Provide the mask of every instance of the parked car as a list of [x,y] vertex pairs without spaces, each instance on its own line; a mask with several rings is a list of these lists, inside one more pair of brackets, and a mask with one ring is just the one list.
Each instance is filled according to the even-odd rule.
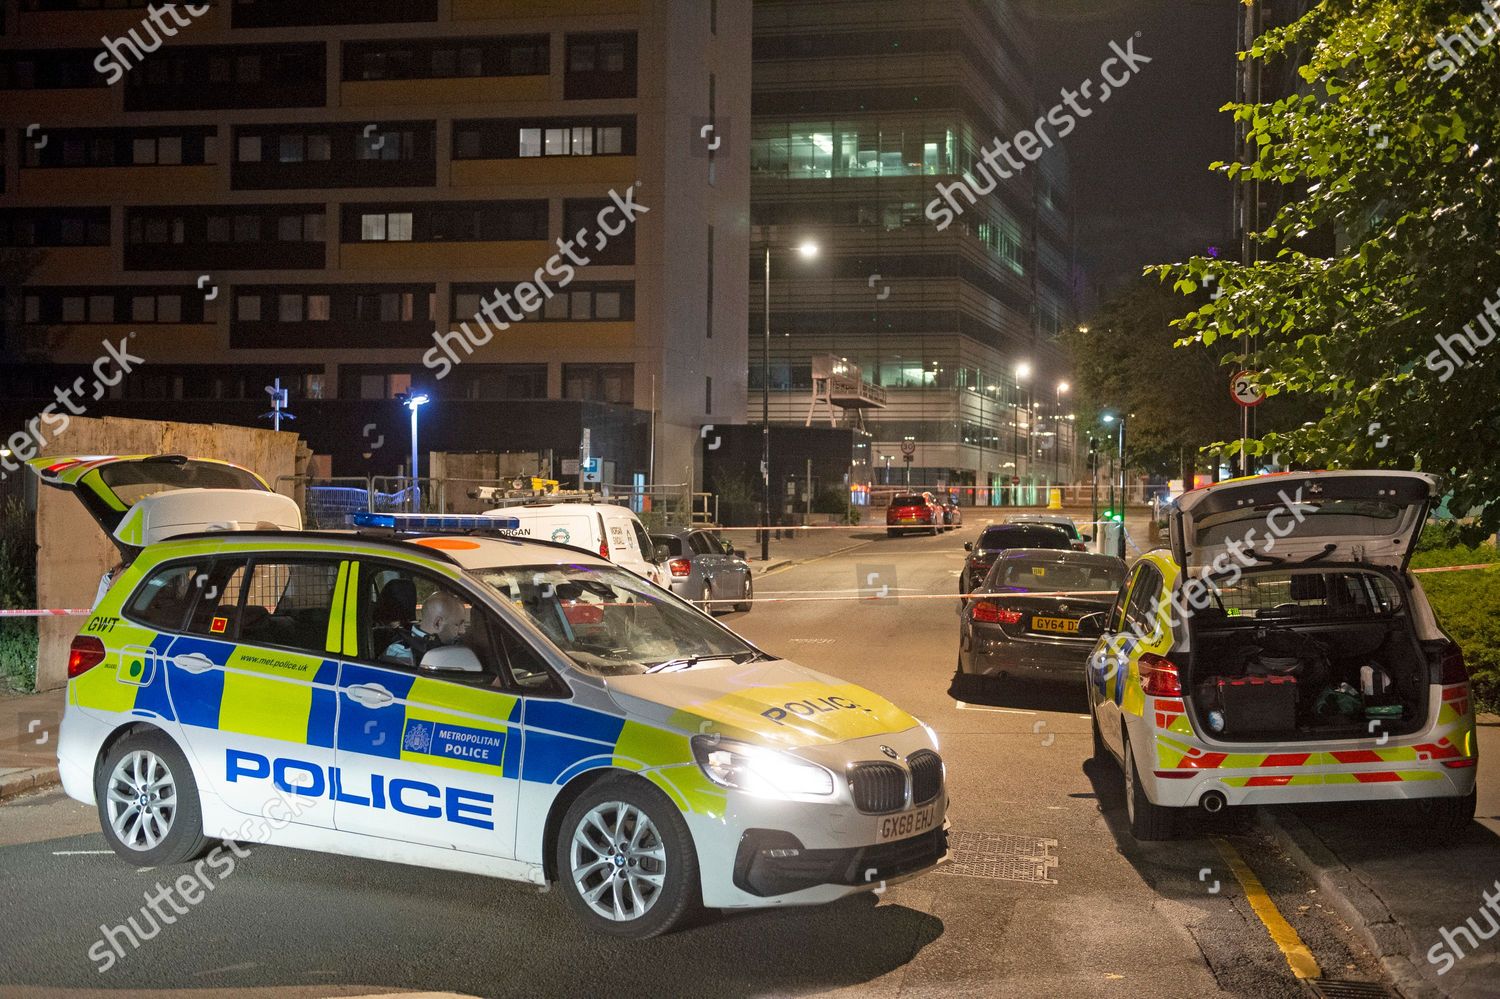
[[954,530],[963,525],[963,511],[956,498],[951,495],[945,495],[939,499],[939,505],[943,512],[943,522],[947,530]]
[[1086,543],[1093,540],[1093,535],[1082,533],[1078,530],[1076,523],[1071,517],[1062,514],[1037,512],[1011,515],[1005,519],[1005,523],[1014,524],[1036,523],[1053,525],[1062,528],[1069,536],[1074,550],[1082,552],[1087,551]]
[[1020,548],[1024,549],[1035,548],[1057,550],[1069,550],[1073,547],[1070,537],[1061,527],[1046,524],[1028,523],[994,525],[984,529],[976,542],[965,543],[964,548],[969,554],[960,573],[959,584],[960,593],[967,593],[979,587],[989,572],[998,554],[1004,550]]
[[941,532],[944,519],[942,509],[933,495],[929,492],[915,493],[901,493],[894,495],[886,512],[887,534],[893,537],[912,530],[928,532],[935,536]]
[[534,501],[485,511],[485,516],[517,519],[520,526],[512,532],[517,537],[537,539],[584,549],[640,575],[654,583],[665,586],[665,573],[657,562],[654,547],[644,527],[634,512],[625,506],[611,503]]
[[666,548],[667,559],[663,562],[671,592],[710,611],[730,609],[726,601],[734,600],[733,610],[747,613],[753,604],[753,582],[751,568],[743,552],[712,531],[700,529],[650,535],[655,546]]
[[1169,513],[1171,548],[1146,554],[1135,566],[1090,657],[1087,685],[1096,758],[1118,760],[1123,773],[1131,832],[1139,839],[1167,839],[1184,809],[1285,803],[1417,800],[1434,836],[1465,829],[1475,814],[1477,754],[1471,686],[1460,649],[1442,630],[1408,562],[1439,489],[1436,478],[1411,471],[1292,472],[1232,481],[1184,493]]
[[958,673],[963,677],[1077,682],[1083,678],[1090,650],[1104,630],[1109,611],[1126,576],[1126,563],[1118,557],[1049,549],[1012,549],[1000,552],[988,574],[961,616]]

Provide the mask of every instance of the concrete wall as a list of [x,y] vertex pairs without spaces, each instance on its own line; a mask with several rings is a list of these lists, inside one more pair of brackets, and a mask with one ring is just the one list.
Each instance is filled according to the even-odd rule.
[[[45,456],[171,453],[228,460],[253,470],[273,485],[278,476],[294,474],[298,441],[296,434],[235,426],[74,417],[66,433],[42,452]],[[38,490],[37,517],[39,606],[43,608],[85,608],[91,606],[101,575],[120,560],[118,551],[73,494],[46,487]],[[68,647],[85,620],[79,616],[41,619],[37,674],[37,690],[51,689],[65,685]]]

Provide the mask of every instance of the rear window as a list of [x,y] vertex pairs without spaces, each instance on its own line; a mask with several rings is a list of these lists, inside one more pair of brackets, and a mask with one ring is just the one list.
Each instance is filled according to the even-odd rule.
[[1217,599],[1228,617],[1248,619],[1318,619],[1374,617],[1392,613],[1401,605],[1397,587],[1386,576],[1365,572],[1311,572],[1268,571],[1243,574],[1232,586],[1221,586]]
[[143,461],[106,465],[98,473],[102,482],[127,506],[158,493],[186,489],[240,489],[265,491],[265,487],[255,475],[244,469],[229,465],[189,460],[184,462],[166,461]]
[[1071,542],[1067,534],[1059,528],[1054,528],[1038,525],[1023,526],[1017,525],[1005,526],[988,527],[981,535],[978,547],[989,550],[1002,550],[1014,548],[1035,548],[1065,550],[1071,548]]
[[920,495],[908,494],[896,495],[891,501],[891,506],[902,506],[925,505],[926,501],[924,497]]
[[681,538],[677,536],[659,535],[652,535],[651,539],[654,545],[663,545],[667,547],[671,556],[676,557],[680,557],[684,554],[683,549],[683,544]]
[[986,588],[999,592],[1102,591],[1116,592],[1123,583],[1126,571],[1123,564],[1108,563],[1062,564],[1041,559],[1005,558],[997,562]]

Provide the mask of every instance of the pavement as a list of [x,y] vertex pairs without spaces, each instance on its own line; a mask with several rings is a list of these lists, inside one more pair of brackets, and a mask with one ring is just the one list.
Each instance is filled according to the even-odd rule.
[[[1457,845],[1437,847],[1378,807],[1326,806],[1192,817],[1184,836],[1166,843],[1137,843],[1127,832],[1118,767],[1093,761],[1086,706],[1070,692],[1006,691],[979,704],[956,701],[948,694],[956,643],[956,580],[962,548],[983,523],[973,516],[955,535],[894,538],[860,527],[780,541],[757,580],[757,606],[719,619],[769,650],[868,687],[921,717],[936,730],[948,768],[955,863],[885,890],[823,907],[717,915],[659,940],[625,945],[581,931],[558,897],[520,884],[259,846],[222,888],[103,974],[88,957],[102,926],[126,922],[166,872],[132,869],[107,852],[93,811],[51,788],[18,795],[0,809],[0,993],[23,996],[152,993],[277,996],[372,995],[408,990],[458,995],[616,995],[677,994],[883,996],[1308,996],[1308,988],[1264,919],[1267,905],[1282,918],[1325,982],[1365,982],[1376,996],[1500,996],[1500,936],[1469,945],[1458,928],[1471,918],[1483,928],[1481,892],[1500,878],[1500,779],[1481,766],[1480,820]],[[61,696],[0,700],[0,765],[47,768]],[[1451,964],[1428,960],[1446,930],[1467,952]],[[1479,740],[1488,760],[1500,752],[1500,719],[1486,719]],[[887,595],[874,600],[871,573]]]
[[65,688],[39,694],[0,697],[0,801],[37,789],[57,785],[56,751],[57,729],[64,706]]

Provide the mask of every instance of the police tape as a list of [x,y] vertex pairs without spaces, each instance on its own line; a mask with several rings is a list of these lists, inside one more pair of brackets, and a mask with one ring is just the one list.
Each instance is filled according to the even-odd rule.
[[[970,600],[1007,596],[1033,598],[1115,595],[1117,590],[1091,591],[1074,591],[995,593],[882,595],[872,587],[869,596],[862,591],[856,596],[831,595],[788,597],[751,597],[754,604],[809,602],[830,602],[854,600],[872,601],[877,600],[903,601],[922,600]],[[0,618],[22,618],[52,616],[89,616],[92,609],[0,609]],[[1414,574],[1483,570],[1500,568],[1500,562],[1457,566],[1418,568],[1409,570]],[[729,598],[695,602],[702,604],[738,604],[746,602],[742,599]]]
[[52,616],[87,616],[92,613],[92,609],[0,609],[0,618],[22,618]]

